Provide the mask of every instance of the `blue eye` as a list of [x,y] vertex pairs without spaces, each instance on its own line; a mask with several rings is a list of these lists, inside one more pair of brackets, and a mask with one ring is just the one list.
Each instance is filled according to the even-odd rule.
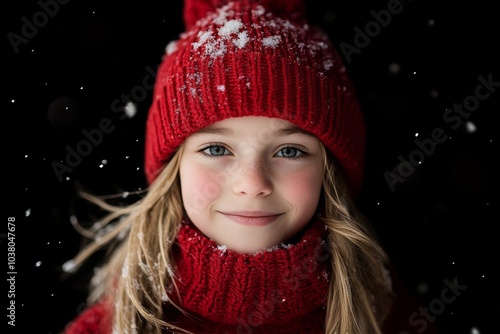
[[276,155],[276,156],[281,157],[292,159],[296,159],[304,157],[306,154],[306,153],[299,149],[294,147],[288,146],[290,147],[285,147],[280,150]]
[[208,156],[216,157],[230,154],[230,153],[224,146],[218,145],[210,145],[200,151],[202,152]]

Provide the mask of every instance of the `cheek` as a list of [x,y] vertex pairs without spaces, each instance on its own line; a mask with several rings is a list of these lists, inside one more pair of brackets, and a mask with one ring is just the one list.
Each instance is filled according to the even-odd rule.
[[221,177],[216,173],[208,169],[195,166],[186,165],[181,167],[181,172],[180,176],[182,193],[182,197],[185,208],[188,213],[195,214],[201,210],[203,210],[218,197],[221,191],[222,183]]
[[322,183],[321,171],[312,170],[314,171],[306,171],[293,174],[286,178],[283,185],[283,193],[287,200],[305,214],[312,214],[315,212],[319,199],[321,191]]

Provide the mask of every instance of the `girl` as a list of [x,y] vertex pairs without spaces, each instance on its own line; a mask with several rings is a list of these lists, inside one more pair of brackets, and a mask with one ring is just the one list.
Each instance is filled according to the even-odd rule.
[[111,212],[100,222],[104,232],[73,260],[77,266],[105,245],[117,245],[108,261],[95,274],[89,299],[89,307],[65,328],[67,333],[381,333],[393,296],[388,272],[386,255],[352,202],[362,184],[364,162],[365,128],[357,100],[340,57],[324,34],[306,23],[302,1],[260,1],[250,0],[234,1],[186,0],[184,10],[186,30],[178,40],[169,44],[157,75],[154,96],[146,126],[145,169],[150,188],[142,199],[128,207],[111,207],[99,199],[83,194],[86,198]]

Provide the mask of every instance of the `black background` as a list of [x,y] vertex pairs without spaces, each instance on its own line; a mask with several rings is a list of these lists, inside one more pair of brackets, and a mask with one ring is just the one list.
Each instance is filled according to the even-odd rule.
[[[365,115],[368,129],[367,171],[364,187],[356,201],[373,223],[403,282],[435,316],[434,321],[446,333],[498,333],[499,296],[498,253],[498,167],[499,140],[498,121],[500,86],[476,107],[469,117],[461,117],[462,126],[455,129],[443,117],[446,109],[467,102],[476,92],[480,76],[500,83],[499,58],[499,18],[492,1],[402,1],[403,11],[391,16],[390,23],[374,32],[365,45],[345,59]],[[139,88],[149,86],[166,44],[183,32],[182,1],[149,1],[133,2],[73,0],[52,8],[52,15],[44,21],[42,1],[12,1],[2,12],[6,23],[3,41],[4,69],[2,90],[4,150],[4,219],[15,216],[15,327],[9,326],[9,332],[56,333],[83,308],[91,266],[86,266],[77,276],[65,277],[60,266],[76,253],[84,241],[70,223],[77,184],[99,195],[144,189],[146,184],[142,169],[144,124],[152,92],[138,96]],[[314,1],[307,1],[311,22],[327,31],[335,45],[355,45],[356,32],[375,22],[373,13],[387,8],[389,1]],[[109,118],[113,129],[59,181],[52,165],[54,161],[65,162],[68,147],[75,148],[87,139],[84,132],[99,129],[100,120]],[[385,177],[387,172],[397,173],[399,159],[414,160],[419,154],[422,161],[392,191]],[[414,141],[430,139],[435,129],[442,129],[448,138],[434,146],[431,153],[424,153]],[[115,99],[123,107],[122,94],[137,105],[137,114],[129,119],[112,109]],[[454,280],[464,287],[453,301],[443,299],[447,281]],[[16,49],[8,36],[28,37]],[[7,231],[4,227],[1,237],[2,251],[7,254]],[[37,23],[36,30],[25,30],[26,22]],[[4,312],[9,315],[7,308],[12,298],[6,298],[3,305]],[[5,285],[4,296],[8,295],[9,285]]]

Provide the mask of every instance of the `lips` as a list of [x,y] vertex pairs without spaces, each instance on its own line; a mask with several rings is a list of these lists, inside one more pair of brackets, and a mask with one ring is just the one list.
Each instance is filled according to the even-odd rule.
[[256,226],[262,226],[270,224],[275,221],[278,217],[282,215],[282,213],[277,213],[279,214],[263,211],[234,211],[230,212],[219,212],[229,219],[239,224],[245,225]]

